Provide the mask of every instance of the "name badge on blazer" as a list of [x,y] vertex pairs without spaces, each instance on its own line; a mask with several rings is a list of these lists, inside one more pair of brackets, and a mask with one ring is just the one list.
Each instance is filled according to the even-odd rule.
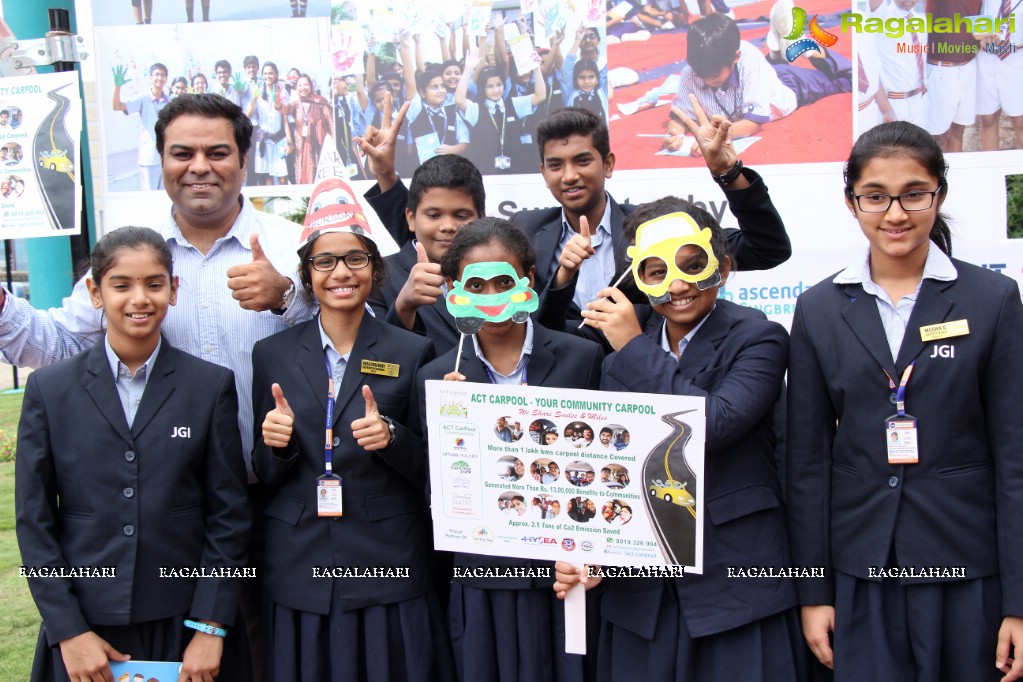
[[394,378],[399,376],[400,365],[392,363],[373,361],[363,359],[361,363],[360,371],[364,374],[371,374],[385,376]]
[[923,342],[969,335],[969,328],[967,319],[963,319],[930,325],[920,327],[921,338]]

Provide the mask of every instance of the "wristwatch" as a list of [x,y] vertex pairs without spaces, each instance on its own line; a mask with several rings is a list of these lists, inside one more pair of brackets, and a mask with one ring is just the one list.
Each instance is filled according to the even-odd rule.
[[290,281],[290,285],[283,295],[283,307],[271,309],[271,312],[276,315],[283,315],[293,303],[296,295],[296,289],[294,281]]
[[735,164],[731,170],[721,175],[712,175],[713,180],[724,189],[739,177],[743,168],[743,164],[741,160],[737,159]]
[[396,431],[394,421],[390,418],[384,415],[380,415],[381,420],[387,425],[389,436],[388,442],[386,447],[390,447],[393,443],[395,439],[395,435]]

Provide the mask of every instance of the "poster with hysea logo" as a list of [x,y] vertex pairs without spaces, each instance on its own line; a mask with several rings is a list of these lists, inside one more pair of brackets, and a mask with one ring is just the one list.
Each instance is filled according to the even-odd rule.
[[612,566],[685,566],[687,572],[702,573],[705,401],[699,397],[557,389],[458,382],[427,381],[426,388],[434,537],[436,549],[500,556],[566,561]]

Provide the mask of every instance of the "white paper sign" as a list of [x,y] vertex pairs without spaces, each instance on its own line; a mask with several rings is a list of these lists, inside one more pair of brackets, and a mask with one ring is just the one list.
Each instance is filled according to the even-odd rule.
[[82,130],[81,103],[77,71],[0,78],[0,239],[63,236],[79,233],[81,212],[80,153],[79,144]]
[[429,381],[426,385],[433,518],[435,548],[442,550],[613,566],[651,566],[684,565],[687,572],[702,573],[705,400],[700,397],[553,389],[539,387]]

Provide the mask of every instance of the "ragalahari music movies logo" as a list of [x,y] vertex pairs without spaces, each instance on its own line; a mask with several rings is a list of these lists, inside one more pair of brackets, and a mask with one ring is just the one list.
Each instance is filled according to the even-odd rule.
[[838,42],[838,37],[821,28],[818,21],[818,15],[814,15],[811,20],[807,23],[807,13],[803,8],[796,6],[792,8],[792,28],[788,35],[784,36],[785,41],[794,41],[785,50],[785,57],[790,64],[801,55],[809,51],[815,51],[824,55],[823,48],[832,47]]

